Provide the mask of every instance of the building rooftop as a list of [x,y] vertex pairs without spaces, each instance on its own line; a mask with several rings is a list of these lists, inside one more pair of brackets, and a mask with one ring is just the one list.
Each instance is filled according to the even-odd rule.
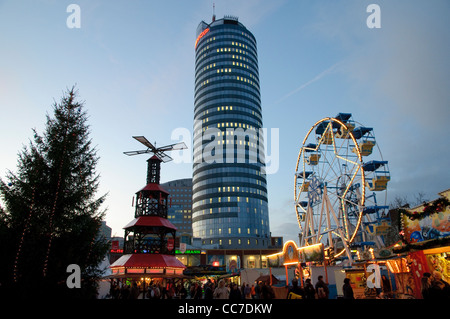
[[201,32],[202,32],[209,27],[209,28],[214,27],[220,25],[228,24],[231,25],[237,25],[241,27],[246,29],[246,28],[243,24],[238,21],[238,17],[233,16],[229,15],[225,15],[224,18],[216,20],[213,16],[213,20],[211,23],[207,23],[204,21],[200,22],[200,23],[197,28],[196,36],[199,36]]

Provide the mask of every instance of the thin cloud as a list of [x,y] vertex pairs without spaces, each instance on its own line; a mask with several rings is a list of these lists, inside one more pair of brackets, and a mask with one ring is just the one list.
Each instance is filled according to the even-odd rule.
[[299,92],[307,87],[313,83],[318,81],[329,74],[330,74],[343,62],[338,62],[327,69],[323,71],[312,79],[303,84],[291,92],[287,94],[280,99],[276,102],[274,103],[278,104],[285,100],[291,96]]

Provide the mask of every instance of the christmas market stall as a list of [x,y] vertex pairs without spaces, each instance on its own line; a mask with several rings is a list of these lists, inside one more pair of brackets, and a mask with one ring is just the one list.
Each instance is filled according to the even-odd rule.
[[335,279],[337,283],[337,292],[338,296],[343,296],[342,285],[344,279],[349,277],[355,299],[392,299],[404,294],[404,291],[407,291],[404,278],[408,274],[409,270],[405,258],[400,255],[392,257],[388,259],[379,259],[372,250],[370,258],[366,259],[363,257],[355,258],[351,267],[346,267],[335,271]]
[[[340,266],[330,265],[328,255],[322,243],[301,247],[299,249],[294,241],[288,241],[284,243],[283,251],[278,253],[267,256],[270,269],[274,267],[284,267],[286,276],[286,286],[290,286],[292,279],[297,279],[299,286],[303,287],[306,279],[310,279],[314,286],[317,281],[319,276],[323,276],[323,280],[328,286],[330,291],[329,298],[333,300],[336,296],[336,285],[334,273],[343,268]],[[289,276],[291,268],[293,271],[293,275]]]
[[438,276],[443,280],[450,284],[450,189],[439,193],[440,198],[411,209],[399,209],[401,214],[401,234],[402,244],[393,249],[395,253],[407,253],[407,266],[410,267],[410,286],[413,286],[413,296],[416,298],[423,298],[421,291],[421,280],[425,273],[429,273],[433,276]]

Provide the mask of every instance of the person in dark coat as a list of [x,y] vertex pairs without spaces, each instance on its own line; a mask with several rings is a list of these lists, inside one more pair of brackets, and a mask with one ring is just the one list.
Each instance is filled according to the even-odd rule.
[[431,286],[429,290],[429,295],[430,299],[444,299],[449,300],[450,298],[450,286],[447,282],[442,279],[442,274],[438,271],[434,271],[433,274]]
[[180,299],[186,299],[187,295],[187,291],[183,284],[182,284],[179,291]]
[[318,281],[316,284],[315,288],[317,293],[318,299],[328,299],[329,295],[329,290],[328,286],[323,280],[323,276],[319,275],[321,276],[318,276]]
[[131,290],[130,289],[129,299],[138,299],[140,292],[136,282],[133,282]]
[[391,296],[391,287],[390,280],[384,275],[382,275],[382,289],[384,294],[386,298],[390,298]]
[[128,298],[130,294],[130,289],[129,285],[123,285],[121,291],[121,298],[124,299],[128,299]]
[[203,299],[203,292],[202,287],[201,285],[196,283],[195,285],[194,298],[192,299]]
[[298,281],[297,279],[293,279],[292,282],[292,287],[290,287],[287,294],[287,298],[289,299],[289,294],[292,292],[294,294],[301,296],[301,299],[305,299],[305,292],[303,288],[298,285]]
[[261,299],[275,299],[275,294],[273,289],[270,285],[263,282],[263,284],[261,290]]
[[305,280],[305,289],[304,287],[305,294],[305,298],[308,299],[315,299],[315,294],[316,292],[313,285],[312,286],[311,279],[309,278]]
[[346,299],[354,299],[353,289],[352,288],[350,283],[350,279],[349,278],[345,278],[344,280],[344,284],[342,288],[343,292],[343,298]]
[[261,292],[262,282],[258,282],[255,287],[255,299],[260,299],[261,297]]
[[209,279],[208,281],[204,286],[204,299],[213,299],[213,294],[212,283]]
[[421,280],[421,290],[422,298],[425,299],[430,299],[429,292],[430,292],[431,284],[431,274],[427,272],[425,272]]
[[238,300],[242,298],[241,292],[237,285],[235,284],[233,284],[229,295],[229,299],[231,299]]

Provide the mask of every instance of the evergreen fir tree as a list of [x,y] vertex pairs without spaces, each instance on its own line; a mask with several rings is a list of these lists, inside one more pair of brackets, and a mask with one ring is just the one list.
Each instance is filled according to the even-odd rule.
[[[99,230],[105,211],[100,208],[106,195],[97,198],[96,193],[99,186],[99,176],[95,170],[99,159],[89,137],[89,128],[83,103],[76,101],[77,93],[73,88],[65,93],[59,104],[55,102],[53,118],[48,115],[45,130],[42,136],[34,130],[33,141],[19,153],[17,173],[7,172],[6,181],[0,180],[0,194],[4,205],[0,209],[0,248],[4,257],[0,267],[0,283],[3,290],[26,297],[36,296],[77,297],[94,297],[96,292],[96,280],[100,274],[97,267],[106,255],[107,244],[104,238],[99,237]],[[81,267],[82,289],[69,289],[66,284],[66,279],[71,274],[66,271],[69,264],[76,264]]]

